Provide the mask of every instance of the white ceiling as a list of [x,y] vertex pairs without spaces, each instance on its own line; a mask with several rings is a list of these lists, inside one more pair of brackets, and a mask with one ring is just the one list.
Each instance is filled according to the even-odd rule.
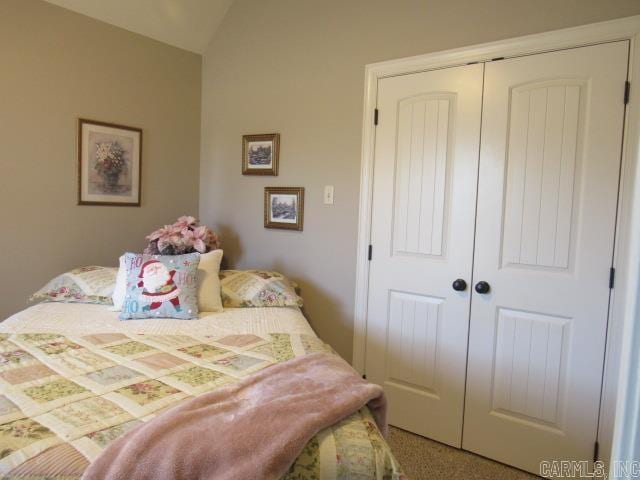
[[48,2],[131,31],[192,52],[203,53],[230,6],[234,0],[46,0]]

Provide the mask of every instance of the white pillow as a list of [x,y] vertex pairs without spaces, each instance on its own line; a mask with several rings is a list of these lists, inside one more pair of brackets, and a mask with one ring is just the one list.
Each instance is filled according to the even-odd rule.
[[198,308],[200,312],[219,312],[223,311],[219,274],[220,265],[223,255],[223,250],[219,249],[201,255],[197,271],[197,278]]
[[113,294],[112,296],[113,306],[110,310],[115,311],[120,311],[123,306],[126,294],[127,272],[126,264],[125,259],[125,255],[122,255],[119,259],[119,267],[116,278],[116,282]]
[[[220,289],[219,271],[221,262],[223,255],[223,251],[219,249],[201,255],[197,271],[197,282],[198,308],[200,312],[219,312],[223,311]],[[126,295],[127,269],[124,254],[119,259],[119,268],[116,279],[116,283],[112,298],[113,302],[113,307],[109,310],[116,311],[121,311]]]

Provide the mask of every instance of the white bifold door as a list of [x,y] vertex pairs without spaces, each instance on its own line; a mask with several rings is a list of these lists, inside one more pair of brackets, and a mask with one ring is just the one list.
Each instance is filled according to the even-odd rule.
[[610,290],[609,277],[613,251],[624,112],[623,93],[627,75],[628,41],[611,43],[381,79],[378,86],[379,124],[376,129],[370,275],[366,361],[366,377],[384,386],[390,402],[390,424],[537,473],[542,460],[569,459],[591,460],[596,439]]

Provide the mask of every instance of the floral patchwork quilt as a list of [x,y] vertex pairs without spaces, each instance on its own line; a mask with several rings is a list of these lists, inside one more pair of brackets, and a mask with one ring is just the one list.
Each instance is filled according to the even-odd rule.
[[[130,429],[157,416],[160,412],[185,399],[236,381],[272,364],[317,351],[330,351],[329,347],[313,335],[276,333],[261,336],[253,334],[228,334],[224,336],[167,335],[121,333],[98,333],[76,336],[53,333],[0,333],[0,477],[10,479],[77,479],[109,443]],[[313,437],[284,478],[288,480],[323,479],[404,479],[400,468],[366,408]]]

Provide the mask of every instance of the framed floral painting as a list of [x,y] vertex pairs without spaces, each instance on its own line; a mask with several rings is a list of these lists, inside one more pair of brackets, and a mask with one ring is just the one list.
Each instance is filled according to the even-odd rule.
[[140,206],[141,198],[141,169],[142,147],[142,129],[84,119],[79,119],[78,146],[78,166],[79,192],[78,205]]

